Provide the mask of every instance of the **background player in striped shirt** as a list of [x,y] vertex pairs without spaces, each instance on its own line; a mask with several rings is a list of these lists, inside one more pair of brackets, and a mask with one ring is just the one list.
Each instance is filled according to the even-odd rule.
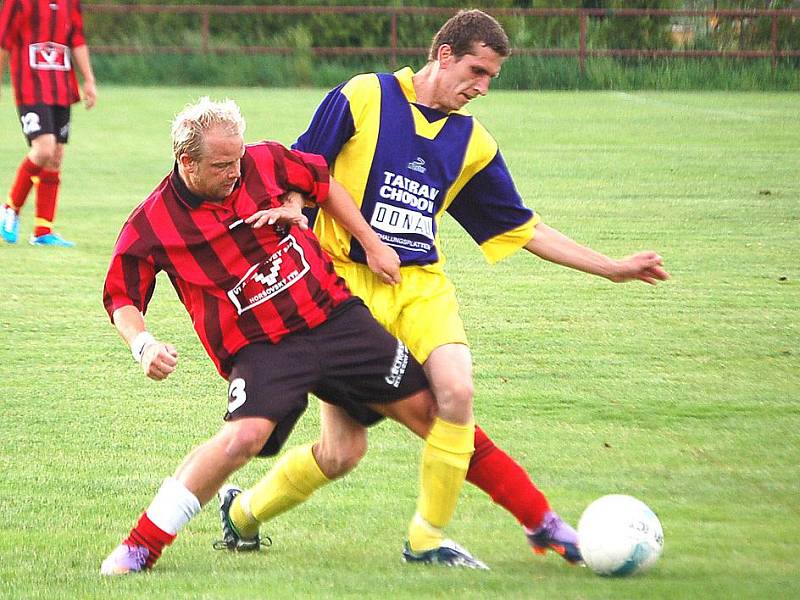
[[0,218],[0,234],[7,243],[17,243],[20,212],[32,187],[36,185],[36,215],[30,243],[36,245],[64,247],[74,246],[53,231],[64,149],[69,137],[71,105],[79,101],[80,97],[74,66],[81,72],[85,105],[88,110],[95,105],[97,93],[88,50],[85,40],[79,0],[5,0],[0,15],[0,77],[8,61],[22,128],[30,150],[19,166]]
[[[132,213],[119,234],[104,286],[104,307],[146,374],[157,381],[168,377],[177,367],[178,351],[170,344],[156,340],[145,328],[144,316],[160,270],[166,273],[190,315],[197,335],[221,375],[230,382],[226,422],[216,436],[193,450],[171,478],[167,478],[133,530],[100,566],[102,575],[126,574],[150,568],[179,531],[221,487],[230,474],[257,455],[276,455],[306,407],[309,391],[334,403],[378,407],[386,403],[433,403],[424,372],[405,347],[376,322],[359,298],[352,296],[309,228],[299,206],[282,204],[281,197],[289,190],[298,191],[346,224],[365,249],[372,269],[383,281],[397,281],[400,260],[363,221],[345,190],[331,178],[323,157],[290,150],[272,141],[244,146],[244,122],[234,102],[214,103],[206,98],[177,115],[172,130],[175,168]],[[438,480],[453,471],[445,464],[472,454],[472,424],[431,432],[432,452],[423,451],[418,516],[425,521],[430,507],[451,506],[451,515],[459,492]],[[311,492],[336,476],[335,453],[325,454],[309,445],[293,450],[284,461],[300,466],[301,476],[292,480],[296,493]],[[220,547],[250,551],[261,546],[257,532],[249,536],[232,525],[228,514],[239,490],[231,489],[220,492],[224,537]],[[476,568],[484,566],[452,542],[439,551],[440,562]],[[436,435],[447,438],[453,428],[469,430],[469,444],[440,451]],[[248,509],[258,513],[258,502]]]
[[[497,145],[485,128],[464,109],[470,100],[486,94],[510,51],[508,38],[499,23],[481,10],[462,11],[444,24],[433,40],[427,65],[415,73],[409,67],[394,73],[359,75],[332,90],[320,104],[306,132],[297,141],[295,148],[324,155],[337,179],[349,190],[364,218],[384,241],[400,254],[402,282],[391,286],[373,276],[365,265],[363,247],[334,219],[319,211],[314,228],[336,268],[381,323],[406,344],[425,369],[440,407],[473,407],[472,361],[453,286],[445,275],[438,239],[438,222],[447,210],[477,242],[489,262],[496,262],[522,248],[544,259],[618,282],[638,280],[653,284],[668,277],[658,253],[647,251],[617,261],[581,245],[541,222],[538,215],[524,206]],[[570,562],[581,561],[576,532],[551,509],[545,496],[534,485],[525,471],[476,425],[473,457],[463,464],[467,480],[478,486],[519,520],[533,551],[554,550]],[[346,408],[322,404],[322,441],[341,453],[338,464],[355,466],[366,443],[366,427],[381,417],[360,407]],[[402,422],[423,437],[429,433],[430,417],[424,406],[385,406],[381,412]],[[426,552],[412,546],[403,554],[407,561],[425,560]],[[347,432],[348,444],[338,443],[337,432]]]

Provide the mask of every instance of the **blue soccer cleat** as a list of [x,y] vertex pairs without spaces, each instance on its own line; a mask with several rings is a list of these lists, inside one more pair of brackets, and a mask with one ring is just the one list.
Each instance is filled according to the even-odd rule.
[[228,486],[220,489],[218,496],[220,504],[220,511],[223,539],[214,542],[213,547],[218,550],[225,549],[233,551],[243,552],[258,551],[262,545],[267,546],[271,546],[271,539],[267,537],[263,543],[257,533],[254,537],[242,537],[232,522],[230,516],[230,509],[234,500],[243,490],[233,486]]
[[545,515],[541,526],[533,531],[526,529],[526,537],[533,551],[538,554],[545,554],[547,550],[554,551],[571,564],[579,564],[583,562],[578,543],[578,537],[576,531],[559,517],[555,512],[549,511]]
[[122,575],[144,571],[147,567],[147,559],[149,555],[149,550],[142,546],[130,546],[123,543],[118,546],[103,562],[100,569],[100,574],[106,576]]
[[54,232],[52,232],[39,236],[31,236],[29,242],[31,245],[38,246],[46,246],[67,248],[75,246],[75,243],[64,239]]
[[417,553],[412,550],[408,542],[405,542],[402,555],[404,561],[408,563],[433,564],[438,564],[453,567],[462,567],[486,570],[490,569],[486,564],[472,556],[468,551],[451,540],[445,539],[439,547],[429,550]]
[[17,244],[19,228],[19,214],[7,205],[3,205],[2,209],[2,215],[0,215],[0,234],[7,243],[12,244]]

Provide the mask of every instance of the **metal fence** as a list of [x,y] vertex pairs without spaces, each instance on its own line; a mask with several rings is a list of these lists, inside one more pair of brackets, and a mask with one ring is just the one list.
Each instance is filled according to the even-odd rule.
[[[581,74],[585,71],[587,59],[594,57],[655,57],[694,58],[713,57],[743,59],[770,58],[773,71],[781,58],[800,57],[800,48],[779,48],[779,19],[787,19],[794,23],[800,20],[800,9],[726,9],[714,10],[618,9],[498,8],[491,11],[495,17],[517,17],[537,19],[569,18],[578,20],[578,47],[514,47],[515,55],[569,57],[576,58]],[[425,56],[428,49],[423,47],[404,47],[398,41],[398,18],[415,15],[450,17],[454,12],[454,8],[413,7],[329,6],[147,5],[84,4],[85,14],[173,14],[192,15],[199,18],[199,42],[195,45],[93,45],[93,52],[112,54],[161,53],[226,53],[235,52],[289,55],[297,51],[295,47],[255,45],[215,45],[211,33],[211,20],[233,15],[383,15],[388,17],[389,25],[384,46],[313,46],[310,50],[315,56],[343,56],[388,57],[392,66],[396,66],[400,56]],[[769,48],[707,49],[689,49],[680,47],[686,40],[686,32],[678,24],[673,31],[674,48],[589,48],[587,37],[589,19],[612,19],[638,17],[663,17],[675,19],[699,18],[712,24],[728,19],[740,22],[764,18],[771,19]]]

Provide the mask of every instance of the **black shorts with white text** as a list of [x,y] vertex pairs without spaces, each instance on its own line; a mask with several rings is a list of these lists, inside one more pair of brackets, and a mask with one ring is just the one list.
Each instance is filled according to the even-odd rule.
[[364,405],[371,403],[390,403],[407,397],[429,387],[421,365],[413,358],[404,344],[386,331],[373,317],[360,299],[354,298],[337,307],[326,322],[313,329],[288,335],[276,344],[259,343],[248,345],[236,354],[229,379],[228,409],[225,420],[253,417],[268,418],[276,423],[276,427],[260,454],[265,457],[277,454],[307,406],[309,392],[352,413],[364,409],[363,415],[352,415],[365,425],[380,418]]
[[29,145],[33,139],[45,134],[51,134],[55,135],[57,143],[64,144],[68,143],[70,124],[71,106],[36,104],[18,106],[18,111],[23,132]]

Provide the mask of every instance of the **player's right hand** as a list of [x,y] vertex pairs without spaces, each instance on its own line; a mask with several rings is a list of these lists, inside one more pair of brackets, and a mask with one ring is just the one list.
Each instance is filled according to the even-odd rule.
[[399,257],[394,249],[383,243],[378,243],[373,248],[365,249],[367,264],[371,271],[377,275],[384,283],[391,285],[397,284],[401,282],[400,265],[400,261]]
[[308,218],[301,212],[300,208],[292,205],[284,205],[284,206],[261,210],[256,212],[244,219],[244,222],[251,225],[253,229],[257,229],[267,225],[281,224],[289,226],[296,226],[302,230],[308,230]]
[[178,357],[177,351],[173,345],[157,341],[147,345],[142,352],[141,366],[145,374],[150,378],[157,381],[163,380],[176,369]]

